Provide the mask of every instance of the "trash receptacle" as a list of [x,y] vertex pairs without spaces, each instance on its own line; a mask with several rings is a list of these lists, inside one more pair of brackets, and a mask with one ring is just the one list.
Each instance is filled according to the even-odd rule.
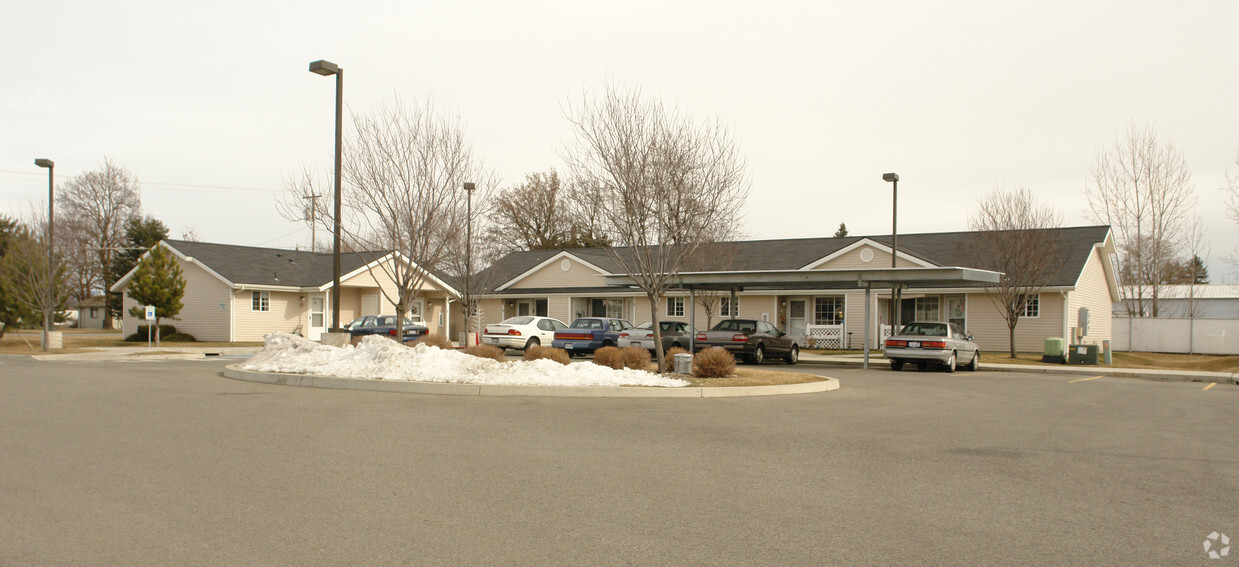
[[1065,352],[1065,340],[1061,338],[1045,338],[1044,343],[1042,362],[1062,364],[1066,363]]
[[1099,349],[1097,344],[1090,344],[1088,345],[1072,345],[1068,357],[1068,363],[1074,365],[1099,365]]
[[692,374],[692,365],[693,355],[685,353],[674,354],[673,367],[674,373],[685,374]]

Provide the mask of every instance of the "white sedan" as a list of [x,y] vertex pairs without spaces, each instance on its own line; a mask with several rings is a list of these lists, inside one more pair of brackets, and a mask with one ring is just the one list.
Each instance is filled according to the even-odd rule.
[[483,330],[482,344],[497,346],[504,349],[509,348],[526,349],[532,346],[549,345],[554,338],[554,331],[567,328],[565,324],[559,320],[547,317],[529,316],[517,316],[505,320],[500,323],[486,325]]

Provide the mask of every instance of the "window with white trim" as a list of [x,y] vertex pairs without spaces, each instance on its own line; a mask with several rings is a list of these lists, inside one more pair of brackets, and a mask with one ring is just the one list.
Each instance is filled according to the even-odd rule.
[[1040,294],[1029,296],[1021,296],[1020,300],[1024,305],[1024,309],[1022,317],[1035,318],[1039,317],[1039,302]]
[[666,315],[669,317],[684,317],[684,297],[667,297],[667,306]]
[[844,316],[844,298],[836,296],[834,297],[821,297],[815,298],[814,305],[814,325],[839,325],[843,324]]
[[251,311],[257,311],[266,312],[270,311],[270,291],[251,291]]
[[727,317],[739,316],[738,305],[738,296],[733,304],[731,297],[722,297],[720,300],[720,316]]

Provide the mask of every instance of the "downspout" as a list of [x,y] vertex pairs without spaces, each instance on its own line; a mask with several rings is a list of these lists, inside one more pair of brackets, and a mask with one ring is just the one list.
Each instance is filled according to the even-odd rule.
[[245,286],[242,283],[238,288],[232,291],[232,303],[230,307],[230,312],[229,316],[230,320],[230,328],[229,330],[230,342],[236,342],[235,319],[235,315],[236,311],[235,306],[235,298],[237,294],[246,290]]
[[[451,315],[450,307],[452,300],[449,296],[445,296],[445,308],[444,312],[445,318],[445,330],[444,334],[450,341],[451,333],[451,329],[450,325]],[[466,329],[467,327],[467,321],[466,323]]]
[[1070,310],[1068,293],[1065,291],[1059,291],[1063,299],[1063,311],[1062,315],[1063,325],[1063,336],[1067,344],[1070,344],[1071,340],[1068,335],[1070,330],[1069,319],[1069,314]]

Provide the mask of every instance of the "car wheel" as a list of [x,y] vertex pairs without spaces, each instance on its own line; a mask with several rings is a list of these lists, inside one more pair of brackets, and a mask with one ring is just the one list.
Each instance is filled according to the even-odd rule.
[[893,359],[890,361],[890,365],[893,371],[901,371],[905,363],[901,360]]
[[787,364],[791,365],[795,365],[798,361],[798,345],[793,344],[789,353],[787,357],[784,359]]
[[966,368],[969,371],[976,372],[979,368],[979,364],[980,354],[979,350],[975,350],[972,359]]
[[944,372],[950,373],[955,372],[956,368],[956,363],[957,357],[955,352],[953,351],[947,361],[942,365]]
[[604,340],[603,344],[602,342],[602,347],[607,347],[614,346],[612,342],[609,340]]
[[533,347],[540,346],[540,340],[536,337],[531,337],[524,347],[524,350],[528,350]]
[[760,365],[764,360],[764,346],[759,344],[755,348],[753,353],[750,357],[751,364]]

